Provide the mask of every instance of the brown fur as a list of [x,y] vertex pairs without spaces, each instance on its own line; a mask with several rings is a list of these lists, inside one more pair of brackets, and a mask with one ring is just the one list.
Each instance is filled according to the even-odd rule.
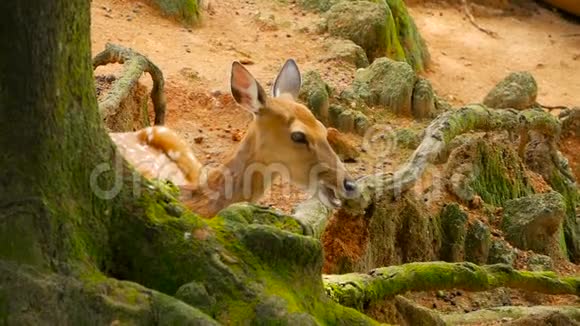
[[[139,172],[150,178],[155,177],[170,180],[182,189],[181,199],[189,208],[204,217],[214,216],[218,211],[232,203],[244,201],[255,202],[261,198],[270,185],[273,178],[281,176],[288,178],[297,185],[309,187],[321,181],[339,193],[343,191],[343,183],[348,174],[341,161],[328,143],[326,129],[305,106],[296,102],[291,94],[282,94],[277,97],[268,97],[262,88],[242,66],[234,64],[232,71],[232,94],[238,103],[255,114],[255,119],[249,124],[247,133],[235,150],[220,167],[211,169],[206,168],[197,160],[188,146],[176,133],[165,127],[151,127],[132,133],[110,134],[126,159],[134,165]],[[309,140],[307,144],[296,143],[291,138],[291,134],[296,131],[303,132]],[[139,164],[144,161],[152,164]]]

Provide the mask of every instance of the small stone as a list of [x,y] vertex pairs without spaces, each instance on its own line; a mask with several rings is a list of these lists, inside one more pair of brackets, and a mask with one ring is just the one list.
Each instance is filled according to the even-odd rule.
[[240,141],[242,139],[242,135],[241,132],[237,131],[233,133],[232,134],[232,140],[236,142]]
[[199,136],[194,138],[195,143],[199,144],[203,141],[204,137],[203,136]]

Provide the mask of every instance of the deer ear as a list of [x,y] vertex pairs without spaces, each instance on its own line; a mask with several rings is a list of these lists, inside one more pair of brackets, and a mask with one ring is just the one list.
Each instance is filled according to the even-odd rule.
[[267,95],[264,90],[247,69],[242,64],[235,60],[232,65],[231,76],[231,92],[236,102],[251,112],[257,114],[261,109],[265,107]]
[[284,93],[290,94],[294,99],[297,99],[301,86],[301,77],[299,69],[296,63],[293,59],[288,59],[283,66],[280,71],[274,82],[272,89],[272,96],[277,97]]

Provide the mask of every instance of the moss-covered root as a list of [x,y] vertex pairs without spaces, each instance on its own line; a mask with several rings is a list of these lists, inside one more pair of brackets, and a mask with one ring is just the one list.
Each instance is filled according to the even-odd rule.
[[462,289],[468,291],[484,291],[500,287],[506,287],[540,292],[548,294],[580,294],[580,277],[557,277],[554,273],[518,271],[506,265],[499,264],[495,265],[479,266],[472,263],[420,262],[375,269],[366,274],[357,273],[338,275],[327,275],[323,277],[326,291],[330,297],[342,305],[361,310],[366,304],[410,291],[426,291],[450,289]]
[[498,131],[502,130],[526,132],[533,130],[550,138],[555,137],[560,134],[561,127],[557,118],[543,111],[531,109],[523,111],[492,109],[480,104],[472,104],[459,109],[446,112],[437,117],[425,130],[423,140],[404,166],[392,175],[381,175],[361,179],[359,185],[364,196],[348,201],[345,205],[349,211],[358,212],[364,211],[371,202],[373,197],[378,194],[387,195],[395,193],[400,193],[409,189],[421,178],[428,165],[439,161],[444,154],[447,146],[455,137],[470,131]]
[[124,64],[124,69],[121,77],[115,82],[103,101],[99,105],[99,112],[104,119],[115,114],[119,108],[122,101],[129,95],[143,73],[146,72],[150,74],[153,81],[153,87],[151,93],[151,98],[153,103],[155,114],[155,125],[163,125],[165,119],[166,102],[164,92],[164,78],[161,70],[146,57],[130,49],[125,48],[121,46],[107,43],[105,50],[96,55],[93,60],[93,70],[99,66],[111,63],[119,63]]
[[108,278],[99,273],[87,275],[80,279],[53,273],[41,272],[27,265],[18,265],[0,260],[0,325],[48,324],[53,325],[71,324],[80,325],[91,323],[97,325],[154,325],[220,325],[201,311],[174,298],[131,282],[120,281]]
[[449,325],[479,325],[499,321],[505,318],[516,319],[534,315],[536,316],[554,313],[559,313],[573,320],[580,321],[580,308],[573,306],[534,306],[530,307],[520,306],[505,306],[503,307],[497,307],[489,309],[483,309],[468,313],[455,313],[446,315],[442,315],[443,320]]

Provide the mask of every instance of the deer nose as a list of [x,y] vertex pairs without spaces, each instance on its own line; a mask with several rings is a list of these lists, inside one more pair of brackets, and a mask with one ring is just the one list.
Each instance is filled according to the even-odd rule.
[[352,180],[348,179],[344,179],[343,183],[344,189],[345,189],[347,193],[351,193],[356,192],[357,188],[357,187],[356,183]]

